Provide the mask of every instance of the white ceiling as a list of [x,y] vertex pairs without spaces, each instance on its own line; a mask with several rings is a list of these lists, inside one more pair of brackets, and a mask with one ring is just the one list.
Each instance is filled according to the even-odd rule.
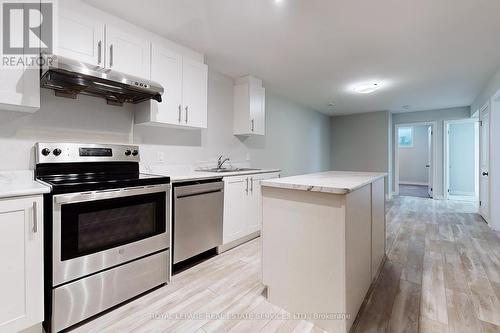
[[[500,0],[492,0],[245,0],[86,0],[88,3],[205,54],[211,67],[233,78],[250,73],[262,79],[266,87],[297,102],[329,114],[339,114],[385,110],[400,112],[470,105],[483,86],[500,66]],[[374,94],[363,95],[350,92],[349,87],[354,83],[378,79],[386,85]],[[336,107],[331,108],[326,105],[333,101]]]

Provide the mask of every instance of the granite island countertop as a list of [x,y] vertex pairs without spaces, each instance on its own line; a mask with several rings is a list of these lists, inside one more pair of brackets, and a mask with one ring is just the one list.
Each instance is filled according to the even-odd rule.
[[42,194],[50,192],[50,187],[44,185],[34,180],[33,171],[29,170],[23,170],[21,171],[0,171],[0,198],[9,198],[14,197],[35,195]]
[[388,173],[368,172],[332,171],[328,171],[326,172],[314,173],[261,181],[261,185],[265,187],[270,187],[279,188],[336,194],[346,194],[360,188],[377,180],[386,177]]

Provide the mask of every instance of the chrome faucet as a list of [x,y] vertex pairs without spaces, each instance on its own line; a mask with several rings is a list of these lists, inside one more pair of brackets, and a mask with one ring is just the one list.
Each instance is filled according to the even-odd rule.
[[223,159],[223,155],[220,155],[218,159],[217,166],[218,169],[221,169],[225,162],[227,162],[231,160],[228,158]]

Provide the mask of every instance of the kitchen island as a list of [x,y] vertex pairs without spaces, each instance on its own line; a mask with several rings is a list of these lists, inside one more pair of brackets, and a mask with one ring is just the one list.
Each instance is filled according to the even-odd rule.
[[384,183],[385,173],[370,173],[331,171],[262,181],[263,211],[263,282],[267,287],[268,301],[303,319],[310,321],[329,332],[348,332],[372,283],[376,277],[385,257],[385,198]]

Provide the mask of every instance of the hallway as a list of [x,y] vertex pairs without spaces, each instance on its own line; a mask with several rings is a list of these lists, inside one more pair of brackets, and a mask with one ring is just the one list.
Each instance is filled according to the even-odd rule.
[[356,332],[500,332],[500,236],[490,229],[476,212],[477,208],[473,203],[426,199],[410,197],[396,197],[387,206],[387,248],[388,258],[363,312],[360,316]]

